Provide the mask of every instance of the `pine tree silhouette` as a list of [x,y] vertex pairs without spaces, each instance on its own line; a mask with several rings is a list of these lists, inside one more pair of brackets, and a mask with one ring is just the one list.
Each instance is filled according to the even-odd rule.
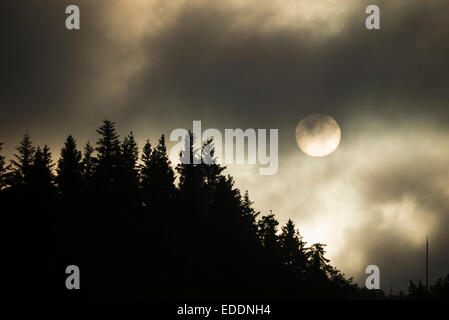
[[143,149],[142,159],[142,164],[140,168],[141,176],[141,186],[143,193],[145,206],[153,207],[156,211],[162,209],[164,205],[173,200],[175,195],[174,177],[174,173],[169,161],[165,144],[165,137],[162,135],[156,148],[152,149],[148,139]]
[[77,148],[75,139],[70,135],[69,135],[61,152],[60,158],[58,162],[57,175],[56,180],[60,194],[65,198],[69,198],[74,200],[79,197],[82,187],[82,163],[81,161],[82,157],[81,153]]
[[105,212],[108,210],[113,210],[121,204],[121,200],[126,200],[121,197],[122,189],[120,185],[120,179],[122,176],[122,165],[121,144],[119,140],[119,136],[116,132],[115,126],[115,122],[104,120],[103,125],[98,128],[97,132],[100,136],[97,142],[96,152],[97,151],[95,172],[93,178],[93,187],[95,194],[97,204],[103,207]]
[[[308,257],[308,254],[305,247],[306,243],[302,241],[302,236],[300,235],[298,230],[296,230],[293,221],[289,219],[286,225],[282,227],[282,232],[279,238],[282,252],[282,261],[285,268],[285,273],[291,278],[295,279],[295,282],[299,282],[304,284],[306,277]],[[294,294],[295,288],[291,286],[288,291],[288,295]],[[288,282],[284,285],[288,286]]]
[[40,196],[45,197],[52,195],[54,184],[54,176],[52,170],[53,165],[50,150],[46,144],[42,149],[38,147],[34,155],[33,165],[31,166],[30,175],[30,184],[34,193]]
[[96,150],[98,153],[97,159],[98,158],[99,165],[107,166],[111,167],[117,165],[118,160],[120,156],[120,145],[119,136],[116,134],[115,123],[107,119],[103,121],[103,125],[97,129],[97,133],[101,136],[97,142],[97,146]]
[[121,146],[120,172],[119,183],[120,191],[121,195],[126,201],[123,206],[130,207],[137,207],[141,204],[139,194],[139,186],[138,167],[137,163],[139,154],[138,147],[132,132],[130,132],[124,139]]
[[[115,122],[104,120],[102,126],[96,130],[100,137],[98,140],[96,149],[97,153],[97,164],[95,174],[96,183],[100,184],[96,188],[96,192],[101,192],[105,196],[117,196],[119,191],[118,184],[119,170],[121,162],[121,147],[119,137],[116,133]],[[116,197],[112,199],[117,199]]]
[[302,237],[299,233],[295,228],[293,221],[289,219],[286,225],[282,227],[282,232],[280,236],[280,242],[283,249],[283,261],[286,266],[293,267],[295,270],[300,271],[305,268],[307,260],[307,256],[305,252],[305,244],[302,240]]
[[153,151],[151,145],[150,140],[146,140],[145,144],[143,148],[141,157],[140,174],[140,185],[142,194],[143,206],[149,207],[151,203],[152,191],[151,180],[152,172],[152,168],[151,155]]
[[97,161],[97,160],[93,155],[94,149],[88,141],[84,148],[84,149],[83,157],[81,165],[82,169],[82,178],[83,190],[92,192],[92,189],[93,185],[92,178],[94,174]]
[[19,152],[13,156],[17,159],[10,161],[13,169],[10,175],[9,183],[16,186],[23,186],[30,183],[30,172],[33,164],[34,158],[35,148],[32,146],[31,137],[28,133],[25,133],[20,144],[16,149]]

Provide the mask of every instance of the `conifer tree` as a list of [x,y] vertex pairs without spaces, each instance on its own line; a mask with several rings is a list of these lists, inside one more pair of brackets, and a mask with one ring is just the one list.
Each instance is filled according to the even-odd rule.
[[108,120],[104,120],[102,126],[97,129],[97,133],[101,135],[97,143],[97,147],[96,147],[98,163],[99,168],[109,170],[115,168],[119,165],[121,148],[118,134],[116,132],[115,126],[115,122]]
[[147,139],[144,146],[142,151],[141,160],[142,164],[140,166],[140,170],[141,184],[144,204],[148,206],[150,201],[149,202],[150,193],[151,193],[150,189],[151,170],[152,172],[151,163],[151,157],[152,149],[151,144],[149,139]]
[[227,168],[217,163],[217,160],[215,156],[215,152],[214,143],[212,139],[210,139],[203,144],[201,152],[202,156],[202,160],[204,164],[201,167],[205,181],[205,183],[212,184],[217,182],[222,176],[222,172]]
[[[204,218],[210,211],[211,206],[219,202],[213,196],[220,197],[217,193],[218,188],[222,188],[222,191],[227,190],[231,199],[237,195],[232,189],[233,181],[231,177],[225,177],[222,173],[226,168],[214,162],[214,152],[212,139],[203,144],[199,150],[194,148],[196,138],[191,131],[186,137],[184,150],[180,153],[181,163],[177,165],[176,170],[179,175],[179,199],[182,204],[184,211],[186,217],[190,217],[188,222],[200,227],[200,220]],[[207,163],[202,163],[201,155],[206,153],[208,156]]]
[[125,137],[121,146],[122,149],[121,153],[120,182],[120,186],[121,192],[124,197],[128,202],[128,206],[137,206],[140,204],[139,200],[138,187],[139,183],[138,170],[137,164],[139,151],[138,152],[138,147],[132,132]]
[[246,190],[242,199],[241,200],[241,207],[240,209],[243,216],[247,221],[247,223],[251,226],[251,230],[250,231],[255,235],[257,235],[257,228],[256,219],[260,212],[256,212],[252,207],[253,202],[250,200],[249,196],[249,192]]
[[279,223],[275,218],[274,214],[270,213],[269,215],[262,217],[258,224],[258,231],[259,237],[264,248],[276,249],[279,245],[277,231],[277,227]]
[[[185,144],[184,149],[180,154],[181,161],[176,167],[179,179],[178,189],[177,206],[183,210],[177,213],[176,219],[182,228],[178,230],[183,237],[190,240],[182,244],[190,248],[186,248],[182,251],[191,250],[197,250],[199,245],[199,231],[203,228],[204,218],[206,211],[205,206],[206,202],[204,199],[206,196],[204,192],[204,180],[203,171],[199,164],[195,163],[194,159],[197,159],[199,151],[194,149],[194,137],[192,132],[189,132],[185,139]],[[192,255],[185,258],[191,260],[195,257]]]
[[176,170],[179,175],[179,189],[182,193],[186,193],[191,196],[195,188],[199,188],[202,184],[203,180],[202,173],[200,167],[196,162],[199,157],[199,150],[194,149],[194,142],[196,138],[190,130],[185,139],[185,145],[183,150],[181,151],[180,156],[181,162],[177,165]]
[[60,158],[58,162],[57,175],[56,180],[60,193],[65,197],[72,197],[78,195],[81,190],[82,184],[82,173],[81,152],[77,148],[75,139],[70,135],[69,135],[61,152]]
[[141,182],[145,205],[154,207],[156,209],[161,208],[174,198],[175,191],[174,180],[175,180],[174,173],[168,158],[165,142],[165,136],[162,135],[157,146],[153,149],[151,149],[151,145],[148,139],[143,149],[141,172],[142,181]]
[[314,243],[310,249],[310,262],[311,266],[314,271],[320,271],[325,275],[327,275],[327,270],[328,272],[329,264],[328,266],[329,261],[330,260],[325,257],[325,252],[324,247],[327,245],[320,243]]
[[261,252],[263,264],[262,268],[264,283],[262,290],[264,295],[268,296],[272,296],[272,291],[280,290],[281,286],[280,281],[282,274],[282,257],[281,250],[277,228],[279,224],[270,210],[270,214],[262,217],[258,222],[258,234],[262,248]]
[[302,237],[299,233],[295,228],[293,221],[289,219],[286,225],[282,227],[282,232],[280,236],[280,241],[283,253],[283,263],[286,265],[294,268],[298,271],[303,271],[306,266],[307,258],[305,251],[305,242],[302,241]]
[[159,140],[158,144],[151,155],[151,160],[159,170],[160,176],[158,177],[160,180],[160,188],[165,195],[164,198],[167,200],[173,198],[174,194],[174,182],[175,178],[174,173],[170,160],[168,159],[167,150],[165,142],[165,137],[163,134]]
[[338,275],[338,270],[335,269],[329,264],[330,260],[325,257],[325,249],[324,251],[325,244],[319,243],[315,243],[310,247],[309,252],[309,257],[307,273],[307,277],[310,284],[312,285],[310,289],[310,295],[315,296],[321,296],[325,297],[331,295],[332,295],[332,287],[338,284],[331,281]]
[[122,145],[122,164],[123,168],[128,172],[126,173],[134,176],[132,177],[137,177],[137,171],[138,151],[138,147],[132,132],[124,138]]
[[38,147],[34,155],[34,159],[33,164],[30,171],[30,179],[32,187],[34,192],[44,195],[48,195],[52,192],[53,186],[54,176],[52,172],[52,167],[53,167],[50,150],[46,144],[42,149]]
[[85,190],[89,189],[87,186],[91,184],[91,180],[93,175],[95,171],[96,158],[93,155],[94,149],[88,141],[84,148],[83,158],[82,161],[81,165],[82,169],[82,175],[84,187]]
[[105,201],[107,197],[109,200],[108,205],[114,206],[115,201],[119,200],[119,195],[121,190],[120,185],[121,147],[118,134],[116,133],[115,122],[108,120],[104,120],[102,126],[96,131],[101,135],[98,140],[96,149],[97,153],[96,161],[97,163],[95,173],[95,189],[99,194],[97,195],[102,195],[99,199]]
[[30,183],[30,174],[32,166],[34,161],[34,157],[35,149],[32,144],[31,137],[28,133],[25,133],[20,144],[16,149],[19,152],[13,156],[17,159],[11,161],[12,166],[13,170],[10,183],[14,185],[22,185]]

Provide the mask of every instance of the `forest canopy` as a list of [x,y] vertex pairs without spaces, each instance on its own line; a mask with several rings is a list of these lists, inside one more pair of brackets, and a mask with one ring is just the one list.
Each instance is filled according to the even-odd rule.
[[[173,168],[168,158],[164,134],[154,146],[148,139],[140,151],[132,132],[120,139],[113,121],[105,120],[97,130],[98,139],[93,147],[89,142],[81,149],[74,137],[68,135],[56,164],[52,162],[52,155],[48,146],[34,146],[30,134],[24,134],[13,158],[7,166],[5,157],[0,157],[0,196],[2,216],[3,235],[9,244],[6,255],[8,277],[7,284],[14,295],[38,295],[52,297],[142,297],[165,298],[373,298],[384,296],[382,291],[361,289],[332,265],[325,255],[325,245],[321,243],[308,245],[291,219],[281,227],[272,212],[263,216],[254,210],[247,191],[243,193],[235,187],[233,177],[224,174],[225,167],[216,163],[208,164],[180,164]],[[83,275],[82,290],[76,293],[70,292],[64,287],[65,267],[69,265],[77,265]],[[30,267],[39,275],[31,287],[25,275]],[[193,150],[193,135],[187,147],[192,157],[202,150]],[[213,141],[208,141],[202,148],[213,148]]]

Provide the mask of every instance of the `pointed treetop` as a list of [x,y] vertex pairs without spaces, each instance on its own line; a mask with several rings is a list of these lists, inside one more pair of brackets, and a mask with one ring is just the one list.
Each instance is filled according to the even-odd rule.
[[81,160],[82,158],[81,151],[77,150],[76,141],[70,134],[65,142],[64,146],[61,150],[61,155],[58,161],[57,176],[56,180],[58,184],[59,190],[63,193],[69,194],[75,191],[79,190],[81,183],[81,177],[82,165]]
[[120,145],[119,136],[116,132],[115,126],[115,122],[108,120],[104,120],[102,125],[97,129],[97,133],[101,135],[97,142],[97,146],[96,150],[98,153],[98,158],[100,162],[105,161],[117,160],[120,155]]
[[12,160],[12,163],[14,167],[18,170],[23,170],[30,166],[31,166],[36,149],[32,146],[31,136],[26,132],[23,136],[22,140],[19,145],[16,149],[18,152],[18,154],[14,154],[15,159],[17,160]]
[[143,163],[143,166],[148,166],[151,159],[152,149],[151,144],[149,139],[147,139],[143,148],[143,153],[142,151],[141,159]]
[[133,169],[135,168],[138,160],[138,152],[139,154],[138,146],[133,135],[133,134],[132,130],[124,139],[122,145],[122,158],[126,167]]

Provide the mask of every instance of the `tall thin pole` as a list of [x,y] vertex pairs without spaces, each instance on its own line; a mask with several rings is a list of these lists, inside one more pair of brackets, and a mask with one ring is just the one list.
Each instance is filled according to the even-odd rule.
[[426,293],[428,293],[428,238],[426,235]]

